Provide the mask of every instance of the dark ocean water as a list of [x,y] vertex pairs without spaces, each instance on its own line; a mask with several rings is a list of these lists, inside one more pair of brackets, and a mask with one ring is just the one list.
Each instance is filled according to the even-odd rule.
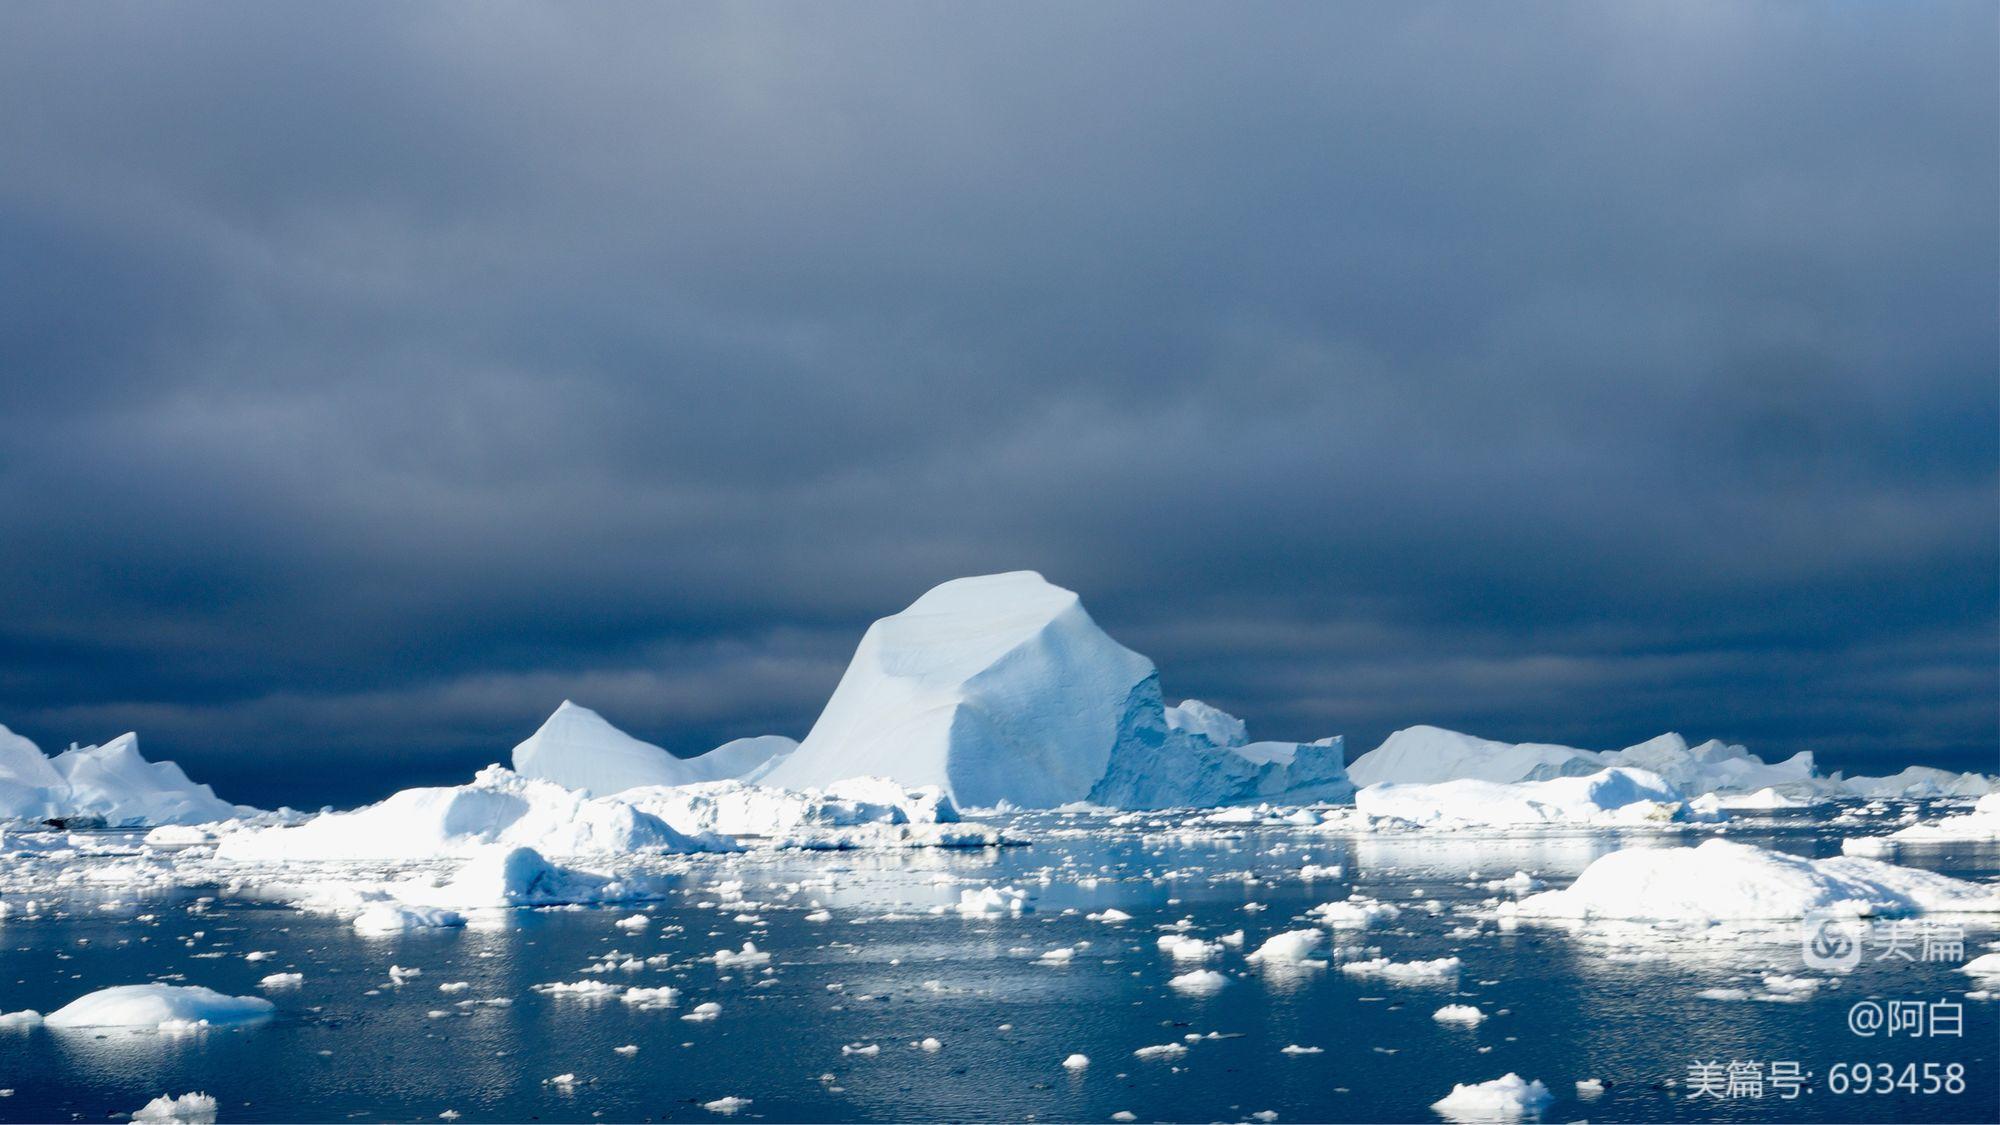
[[[1557,1098],[1544,1120],[1992,1121],[2000,1117],[1995,1003],[1964,1000],[1969,980],[1951,964],[1872,959],[1802,1003],[1713,1002],[1697,992],[1756,983],[1760,971],[1802,972],[1795,943],[1660,947],[1641,957],[1565,930],[1462,931],[1493,892],[1471,884],[1525,870],[1558,887],[1617,839],[1601,835],[1527,839],[1326,836],[1282,828],[1177,832],[1037,816],[1013,822],[1031,846],[966,853],[927,851],[703,857],[641,932],[615,926],[634,906],[513,912],[506,925],[364,938],[338,919],[193,889],[98,911],[82,896],[66,910],[0,922],[0,1010],[52,1010],[94,988],[162,979],[251,995],[267,973],[302,972],[302,986],[272,993],[277,1017],[251,1029],[188,1035],[0,1032],[0,1121],[106,1121],[163,1093],[212,1092],[226,1121],[463,1120],[719,1120],[704,1104],[727,1095],[752,1099],[739,1120],[1107,1120],[1123,1110],[1142,1120],[1239,1120],[1269,1110],[1280,1120],[1438,1120],[1427,1106],[1459,1084],[1515,1073],[1544,1081]],[[1457,955],[1465,964],[1457,986],[1399,987],[1325,968],[1258,969],[1242,957],[1273,932],[1310,926],[1299,914],[1356,890],[1406,908],[1399,919],[1357,939],[1399,961]],[[1862,1040],[1846,1028],[1849,1007],[1862,998],[1962,1001],[1962,1036]],[[659,1011],[540,994],[534,984],[593,979],[584,969],[613,949],[672,962],[601,979],[684,990],[677,1006]],[[1689,1098],[1691,1064],[1792,1061],[1813,1078],[1799,1097]],[[1837,1062],[1962,1065],[1963,1093],[1834,1094],[1826,1079]],[[1155,947],[1162,926],[1182,923],[1198,938],[1245,930],[1246,943],[1206,963],[1231,979],[1214,995],[1183,995],[1165,982],[1185,969]],[[1730,830],[1730,837],[1816,855],[1837,853],[1840,834],[1819,815]],[[1017,916],[972,918],[928,912],[987,882],[1031,888],[1035,909]],[[1905,853],[1902,861],[1985,881],[2000,871],[1991,847]],[[773,955],[769,970],[720,967],[696,959],[750,940]],[[1475,1004],[1490,1017],[1474,1029],[1438,1024],[1431,1014],[1445,1003]],[[1967,957],[2000,938],[1991,919],[1966,926]],[[1140,1060],[1135,1049],[1177,1041],[1189,1048],[1178,1060]],[[1305,862],[1344,867],[1341,878],[1299,879]],[[1066,965],[1040,963],[1042,951],[1085,943]],[[723,880],[742,880],[745,907],[712,891]],[[710,1022],[681,1018],[705,1000],[722,1005]],[[1581,1098],[1574,1083],[1592,1077],[1608,1084],[1601,1096]],[[1118,925],[1085,917],[1110,906],[1134,916]],[[810,900],[825,903],[831,921],[807,921]],[[1079,1073],[1060,1065],[1073,1052],[1093,1060]],[[392,985],[390,965],[422,969]]]

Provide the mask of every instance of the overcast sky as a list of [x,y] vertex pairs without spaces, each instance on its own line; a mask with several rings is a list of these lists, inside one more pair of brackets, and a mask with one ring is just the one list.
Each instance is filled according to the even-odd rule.
[[106,6],[14,3],[0,17],[0,721],[50,747],[139,730],[143,747],[244,801],[315,806],[463,776],[504,754],[566,696],[683,755],[740,734],[805,734],[865,626],[950,576],[1030,567],[1079,592],[1102,626],[1159,663],[1167,696],[1207,698],[1271,739],[1345,734],[1359,750],[1414,722],[1607,749],[1672,729],[1879,772],[1915,762],[1994,770],[2000,711],[2000,362],[1996,362],[2000,48],[1991,4],[1158,5]]

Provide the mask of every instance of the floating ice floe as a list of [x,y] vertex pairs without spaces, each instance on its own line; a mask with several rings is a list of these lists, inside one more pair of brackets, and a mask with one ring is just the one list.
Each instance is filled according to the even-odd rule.
[[1871,856],[1892,855],[1903,845],[1922,845],[2000,842],[2000,792],[1980,797],[1971,811],[1957,815],[1947,816],[1934,823],[1910,825],[1881,837],[1849,837],[1842,842],[1842,851],[1849,855]]
[[1394,921],[1400,914],[1400,909],[1392,905],[1355,895],[1348,900],[1324,903],[1309,909],[1306,914],[1323,925],[1336,929],[1365,929],[1378,923]]
[[986,887],[963,890],[955,909],[959,914],[972,917],[1022,913],[1031,908],[1031,896],[1029,892],[1016,886],[996,887]]
[[1434,1012],[1432,1017],[1436,1022],[1466,1026],[1477,1026],[1487,1018],[1484,1012],[1472,1005],[1462,1004],[1453,1004],[1443,1006]]
[[192,1092],[177,1097],[165,1095],[155,1098],[131,1115],[130,1121],[147,1125],[170,1123],[174,1125],[213,1125],[218,1119],[218,1104],[216,1098],[206,1093]]
[[1229,978],[1214,970],[1200,969],[1180,974],[1171,978],[1168,982],[1169,986],[1179,991],[1197,994],[1217,992],[1230,983]]
[[1812,911],[1891,916],[1938,912],[2000,912],[2000,890],[1942,875],[1858,857],[1838,857],[1814,860],[1727,840],[1709,840],[1694,848],[1628,848],[1599,857],[1568,887],[1500,905],[1500,914],[1517,918],[1737,921],[1799,918]]
[[1158,948],[1177,960],[1207,960],[1218,955],[1223,948],[1220,942],[1208,941],[1181,933],[1168,933],[1160,936],[1156,942]]
[[1442,985],[1456,981],[1462,968],[1462,962],[1457,956],[1406,962],[1397,962],[1384,957],[1345,962],[1340,965],[1341,971],[1347,975],[1405,985]]
[[181,1030],[246,1026],[270,1019],[276,1007],[264,998],[230,996],[205,987],[153,983],[112,987],[92,992],[49,1014],[43,1023],[56,1030],[106,1028]]
[[1432,1105],[1433,1111],[1450,1120],[1467,1122],[1490,1121],[1511,1121],[1537,1115],[1553,1103],[1553,1096],[1542,1082],[1524,1080],[1517,1074],[1511,1072],[1497,1079],[1473,1084],[1455,1084],[1452,1092]]
[[1269,938],[1257,949],[1246,956],[1246,960],[1255,963],[1278,965],[1295,964],[1307,961],[1325,939],[1325,935],[1319,930],[1296,930],[1279,933]]

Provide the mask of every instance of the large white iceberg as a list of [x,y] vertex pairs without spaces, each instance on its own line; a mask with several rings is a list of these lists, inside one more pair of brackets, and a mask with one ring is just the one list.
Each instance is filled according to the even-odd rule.
[[250,815],[258,811],[219,799],[208,785],[195,783],[173,762],[149,762],[139,753],[137,734],[127,733],[103,745],[74,748],[47,759],[32,742],[0,725],[0,818],[32,820],[56,819],[97,821],[111,827],[204,823]]
[[636,739],[615,727],[596,712],[565,700],[535,733],[512,749],[514,771],[525,777],[542,779],[600,797],[639,787],[681,785],[742,777],[789,753],[795,744],[779,735],[737,739],[700,756],[681,760],[662,748]]
[[934,786],[963,806],[1050,807],[1075,802],[1145,808],[1264,801],[1341,800],[1350,794],[1339,743],[1246,743],[1241,722],[1196,700],[1167,708],[1153,663],[1107,636],[1084,610],[1077,596],[1028,571],[953,580],[928,591],[903,611],[872,624],[821,716],[799,748],[756,779],[765,784],[797,789],[820,788],[860,774],[887,778],[907,788]]
[[1679,791],[1654,774],[1640,769],[1611,768],[1588,775],[1509,784],[1467,779],[1428,784],[1381,783],[1362,789],[1355,796],[1356,808],[1371,819],[1398,821],[1428,827],[1503,826],[1612,826],[1683,821],[1691,815]]
[[1709,840],[1694,848],[1628,848],[1598,857],[1565,889],[1541,893],[1501,907],[1502,912],[1523,918],[1718,921],[1793,919],[1818,910],[1857,916],[2000,911],[2000,890],[1931,872],[1848,856],[1815,860],[1727,840]]
[[636,851],[693,852],[728,847],[725,842],[685,834],[653,815],[615,798],[595,798],[546,780],[526,778],[496,765],[481,770],[469,785],[405,789],[376,804],[348,812],[326,813],[297,826],[243,830],[224,836],[217,845],[217,859],[253,861],[405,861],[478,854],[495,845],[532,848],[544,856],[594,855]]
[[766,783],[801,790],[861,775],[888,777],[907,786],[935,785],[962,805],[1053,806],[1084,799],[1104,772],[1114,749],[1148,718],[1164,728],[1155,670],[1150,661],[1109,638],[1086,613],[1076,595],[1028,571],[947,581],[869,628],[825,709],[797,750],[763,777]]
[[56,795],[66,791],[65,781],[32,741],[0,725],[0,818],[38,820],[65,815]]

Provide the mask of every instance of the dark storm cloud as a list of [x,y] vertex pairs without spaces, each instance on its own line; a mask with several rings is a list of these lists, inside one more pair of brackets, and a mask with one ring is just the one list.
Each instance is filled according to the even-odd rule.
[[1079,591],[1110,631],[1160,662],[1168,690],[1236,707],[1268,736],[1346,733],[1361,747],[1413,721],[1608,747],[1672,728],[1884,770],[1915,760],[1992,769],[1996,747],[1996,201],[1996,32],[1987,7],[1576,5],[1523,7],[590,7],[10,7],[0,18],[0,538],[0,719],[48,744],[141,728],[146,746],[259,801],[353,798],[493,760],[566,695],[684,753],[748,732],[804,733],[864,625],[947,576],[1030,566]]

